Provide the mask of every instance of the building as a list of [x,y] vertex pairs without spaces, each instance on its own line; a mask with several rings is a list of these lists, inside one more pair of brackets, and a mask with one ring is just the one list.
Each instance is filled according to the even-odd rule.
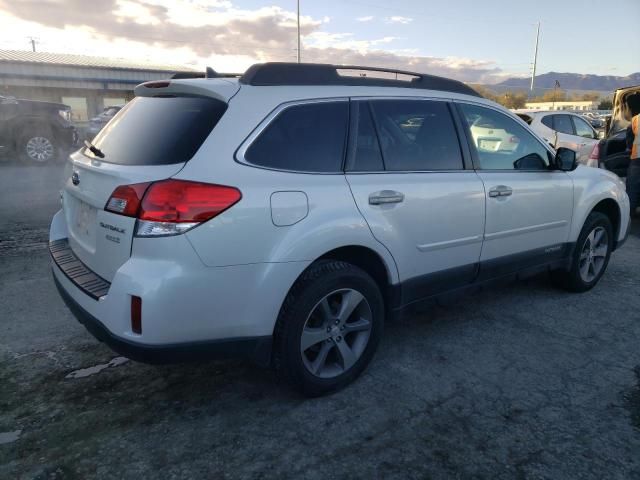
[[85,122],[108,106],[121,105],[133,97],[133,89],[136,85],[146,81],[167,78],[175,73],[194,72],[194,68],[172,65],[157,65],[142,61],[138,62],[126,60],[91,56],[8,50],[0,50],[0,95],[62,103],[71,106],[73,121],[80,123]]
[[524,105],[526,109],[546,111],[551,110],[559,110],[582,111],[597,110],[600,102],[598,101],[558,101],[554,102],[528,102]]

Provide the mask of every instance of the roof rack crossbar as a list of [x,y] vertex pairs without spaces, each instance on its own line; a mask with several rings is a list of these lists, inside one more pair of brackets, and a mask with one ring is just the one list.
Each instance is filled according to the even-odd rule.
[[[439,90],[476,96],[482,96],[467,85],[459,81],[437,76],[401,70],[363,66],[302,63],[273,62],[253,65],[240,77],[239,81],[244,84],[256,86],[288,86],[317,85],[368,86],[379,86],[409,88]],[[375,72],[391,74],[390,78],[368,77],[365,72]],[[364,75],[341,74],[340,71],[348,71],[355,73],[362,71]],[[401,80],[398,76],[405,77]]]

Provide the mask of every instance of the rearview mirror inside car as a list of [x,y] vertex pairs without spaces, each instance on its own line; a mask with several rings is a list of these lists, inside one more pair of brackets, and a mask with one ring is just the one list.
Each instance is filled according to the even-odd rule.
[[557,168],[563,171],[573,171],[577,167],[576,152],[573,150],[563,147],[557,148],[556,154],[555,161]]

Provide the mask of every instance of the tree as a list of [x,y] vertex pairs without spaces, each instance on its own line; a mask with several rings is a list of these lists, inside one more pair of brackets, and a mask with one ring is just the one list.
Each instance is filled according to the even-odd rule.
[[594,92],[586,92],[586,93],[574,95],[574,99],[580,101],[580,100],[585,101],[599,101],[601,97],[600,93]]
[[482,85],[471,85],[475,90],[485,98],[499,103],[507,108],[511,109],[524,108],[527,98],[526,92],[522,91],[507,91],[501,94],[499,94],[492,90]]
[[536,97],[531,100],[533,102],[544,102],[563,101],[567,101],[567,95],[566,91],[559,89],[550,89],[540,96]]
[[526,103],[527,97],[526,93],[522,92],[511,92],[509,91],[497,98],[498,102],[507,108],[512,109],[524,108]]
[[497,101],[498,96],[497,96],[496,92],[482,85],[474,84],[470,86],[483,97],[493,101]]
[[613,104],[611,99],[607,98],[605,99],[601,100],[598,106],[599,111],[600,110],[612,110],[613,108]]

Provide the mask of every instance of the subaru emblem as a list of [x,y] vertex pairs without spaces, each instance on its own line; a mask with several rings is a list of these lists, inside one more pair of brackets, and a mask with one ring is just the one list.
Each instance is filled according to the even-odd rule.
[[73,171],[75,172],[72,173],[71,180],[73,184],[73,185],[77,185],[80,183],[79,176],[78,172]]

